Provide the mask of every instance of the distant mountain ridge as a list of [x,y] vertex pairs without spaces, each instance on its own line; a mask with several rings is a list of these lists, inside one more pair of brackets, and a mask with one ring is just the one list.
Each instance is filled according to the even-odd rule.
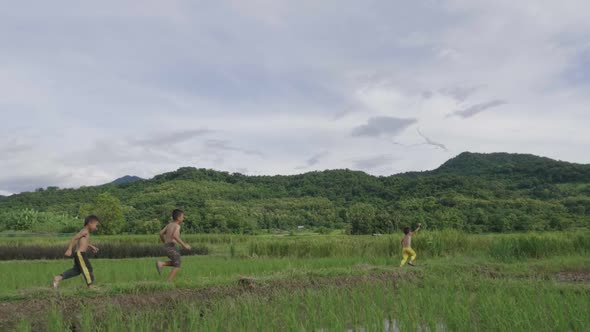
[[534,176],[549,182],[590,181],[590,165],[584,164],[579,164],[555,160],[545,157],[541,157],[529,154],[492,153],[488,154],[464,152],[446,162],[432,172],[434,174],[452,174],[464,176],[491,176],[495,177]]
[[124,176],[119,178],[109,183],[110,184],[126,184],[133,183],[135,182],[144,180],[143,178],[135,176],[126,175]]

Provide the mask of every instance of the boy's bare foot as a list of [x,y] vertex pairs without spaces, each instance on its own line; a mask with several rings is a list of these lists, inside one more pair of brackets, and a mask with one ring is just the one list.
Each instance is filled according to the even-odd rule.
[[53,279],[53,287],[56,291],[57,290],[59,283],[59,282],[61,279],[61,277],[59,276],[55,276]]
[[159,275],[161,275],[162,266],[161,262],[157,261],[156,262],[156,268]]

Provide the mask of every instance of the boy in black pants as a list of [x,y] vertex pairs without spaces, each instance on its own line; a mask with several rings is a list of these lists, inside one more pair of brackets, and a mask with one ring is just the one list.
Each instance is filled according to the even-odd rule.
[[71,257],[74,244],[77,242],[77,249],[74,255],[74,267],[53,278],[53,286],[56,290],[60,281],[66,279],[82,274],[88,287],[91,289],[94,281],[93,269],[88,259],[86,252],[89,247],[94,253],[98,252],[98,248],[90,244],[90,234],[96,230],[100,221],[97,216],[91,215],[84,219],[84,227],[75,235],[71,239],[68,248],[65,253],[65,256]]

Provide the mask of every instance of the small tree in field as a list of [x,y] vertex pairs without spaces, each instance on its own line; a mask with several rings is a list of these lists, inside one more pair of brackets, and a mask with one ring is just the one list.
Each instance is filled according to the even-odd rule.
[[117,234],[123,229],[124,224],[123,208],[119,200],[119,199],[108,193],[103,193],[98,196],[96,202],[93,204],[85,204],[80,209],[80,213],[82,217],[93,214],[97,216],[100,220],[100,225],[98,229],[99,234],[110,235]]

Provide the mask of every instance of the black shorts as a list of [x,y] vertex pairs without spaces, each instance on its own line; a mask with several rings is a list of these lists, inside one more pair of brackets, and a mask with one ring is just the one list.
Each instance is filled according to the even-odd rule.
[[75,252],[73,256],[74,262],[74,266],[60,275],[65,279],[71,278],[78,275],[82,274],[85,280],[87,285],[91,285],[94,281],[93,268],[88,259],[86,252]]
[[174,267],[180,268],[181,264],[181,257],[179,249],[177,248],[175,243],[166,243],[164,247],[167,255],[171,262]]

